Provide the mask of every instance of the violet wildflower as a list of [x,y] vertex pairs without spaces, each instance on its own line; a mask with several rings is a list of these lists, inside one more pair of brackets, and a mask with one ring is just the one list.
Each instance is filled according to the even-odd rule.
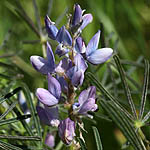
[[47,90],[43,88],[38,88],[36,92],[36,95],[40,101],[41,102],[46,105],[48,106],[52,106],[58,104],[60,100],[61,96],[61,87],[59,82],[57,81],[59,80],[57,80],[49,74],[48,75],[48,90]]
[[79,33],[80,32],[91,22],[92,22],[93,18],[91,14],[87,14],[83,15],[84,11],[85,10],[82,10],[79,4],[75,4],[75,5],[74,9],[75,7],[74,14],[71,26],[71,29],[74,33],[78,28]]
[[48,16],[48,14],[45,18],[45,25],[48,35],[51,39],[56,40],[56,36],[58,32],[57,26],[56,28],[54,21],[53,23]]
[[32,66],[39,72],[43,74],[46,74],[54,72],[55,66],[55,59],[53,53],[53,52],[49,43],[47,41],[47,59],[42,58],[44,57],[36,56],[31,56],[30,59]]
[[53,148],[55,145],[55,139],[54,135],[53,135],[50,133],[49,133],[46,135],[45,144],[51,148]]
[[58,107],[50,107],[50,108],[46,106],[44,107],[46,108],[39,107],[41,106],[37,106],[36,108],[38,116],[39,116],[41,122],[46,125],[58,127],[58,126],[60,122],[58,118]]
[[66,119],[61,121],[58,128],[59,134],[59,135],[62,140],[66,145],[70,145],[73,140],[75,136],[75,122],[73,121],[69,118]]
[[84,73],[88,66],[87,65],[83,58],[80,54],[76,54],[76,56],[74,58],[74,62],[75,66],[74,66],[67,71],[67,75],[70,79],[73,85],[76,87],[79,85],[81,86],[83,82],[84,78]]
[[97,105],[95,100],[96,90],[95,86],[90,86],[88,89],[81,92],[78,99],[78,103],[74,103],[73,106],[74,114],[81,115],[89,116],[88,115],[88,113],[86,112],[91,111],[95,111],[98,107],[98,105]]
[[91,63],[96,65],[99,64],[103,63],[109,59],[112,55],[113,51],[111,48],[105,48],[97,49],[98,47],[100,35],[100,29],[92,38],[88,44],[86,50],[86,59]]

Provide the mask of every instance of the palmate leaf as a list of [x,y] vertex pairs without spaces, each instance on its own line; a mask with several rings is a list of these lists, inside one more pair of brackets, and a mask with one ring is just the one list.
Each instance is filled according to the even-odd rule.
[[146,150],[146,149],[141,138],[135,131],[135,129],[131,123],[131,122],[125,114],[118,105],[117,105],[112,101],[107,101],[101,100],[100,103],[103,108],[108,114],[119,128],[127,139],[131,144],[135,150]]
[[94,134],[96,140],[97,150],[103,150],[102,144],[99,133],[96,127],[92,126],[94,127],[92,127]]

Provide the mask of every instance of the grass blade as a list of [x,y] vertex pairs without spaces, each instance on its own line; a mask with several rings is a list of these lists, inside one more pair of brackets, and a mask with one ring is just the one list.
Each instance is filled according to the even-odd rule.
[[99,133],[96,127],[92,126],[94,127],[92,127],[94,134],[96,140],[97,150],[103,150],[102,144]]

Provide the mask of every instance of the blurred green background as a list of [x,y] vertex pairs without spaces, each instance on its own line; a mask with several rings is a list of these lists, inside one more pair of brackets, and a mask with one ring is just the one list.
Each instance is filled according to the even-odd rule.
[[[114,49],[116,54],[117,52],[122,59],[131,61],[135,61],[141,56],[150,60],[150,0],[136,0],[132,1],[128,0],[55,0],[51,1],[47,0],[37,0],[37,4],[40,16],[40,20],[43,31],[42,33],[46,35],[44,28],[44,18],[47,13],[52,21],[56,22],[59,28],[65,23],[67,19],[65,13],[72,13],[72,9],[74,4],[76,3],[80,4],[82,9],[86,9],[86,13],[91,13],[93,16],[93,22],[86,27],[83,32],[82,35],[87,45],[87,43],[98,30],[104,28],[103,32],[105,41],[105,46],[108,46]],[[7,76],[12,77],[16,77],[15,80],[21,80],[25,81],[28,85],[31,91],[34,92],[37,87],[41,87],[45,85],[45,80],[37,73],[31,69],[30,61],[29,59],[31,55],[43,55],[42,50],[42,45],[41,38],[38,33],[39,33],[38,23],[37,24],[36,18],[35,11],[32,0],[0,0],[0,61],[11,65],[14,64],[20,72],[19,74],[11,70],[0,67],[0,73]],[[104,150],[119,150],[121,146],[125,141],[121,133],[114,124],[100,119],[98,122],[97,126],[100,132]],[[86,124],[85,127],[88,131],[88,133],[84,134],[86,138],[88,149],[92,150],[96,149],[95,146],[93,133],[91,128],[92,122]],[[133,75],[135,81],[142,86],[143,76],[143,69],[137,71]],[[34,24],[35,28],[38,32],[34,32],[32,27],[28,25],[23,16],[25,16],[28,15]],[[3,79],[2,78],[0,88],[3,89],[8,82]],[[98,73],[98,78],[102,80],[105,68],[102,73]],[[50,40],[50,42],[54,50],[56,46],[56,43]],[[24,78],[18,77],[22,73]],[[100,44],[99,47],[104,45]]]

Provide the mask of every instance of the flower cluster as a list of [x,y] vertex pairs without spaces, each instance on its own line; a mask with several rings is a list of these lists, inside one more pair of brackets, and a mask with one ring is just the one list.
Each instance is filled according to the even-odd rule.
[[[47,15],[45,18],[45,25],[47,33],[49,38],[58,42],[58,46],[56,47],[55,54],[60,57],[60,61],[57,65],[55,62],[55,58],[51,46],[47,41],[47,59],[39,56],[31,56],[30,59],[31,63],[36,70],[41,73],[47,76],[48,84],[48,90],[43,88],[38,88],[36,91],[36,95],[39,100],[43,105],[43,107],[37,105],[37,112],[40,119],[42,123],[48,125],[58,127],[59,136],[66,145],[69,145],[74,139],[75,135],[75,131],[77,122],[79,122],[81,117],[85,116],[89,116],[88,111],[95,111],[98,107],[95,99],[96,93],[96,89],[94,86],[90,86],[88,89],[84,90],[79,94],[78,98],[76,98],[76,90],[83,84],[85,71],[88,67],[88,62],[95,65],[103,63],[108,60],[111,56],[114,51],[110,48],[106,48],[98,49],[99,40],[100,36],[100,30],[95,34],[86,46],[81,36],[82,31],[93,19],[91,14],[83,14],[84,12],[77,3],[74,7],[74,12],[73,16],[69,18],[69,26],[63,26],[59,29],[56,27],[54,21],[53,23]],[[58,110],[60,106],[64,106],[68,111],[68,115],[65,120],[60,120]],[[48,143],[48,139],[51,139],[51,134],[47,134],[46,143]]]

